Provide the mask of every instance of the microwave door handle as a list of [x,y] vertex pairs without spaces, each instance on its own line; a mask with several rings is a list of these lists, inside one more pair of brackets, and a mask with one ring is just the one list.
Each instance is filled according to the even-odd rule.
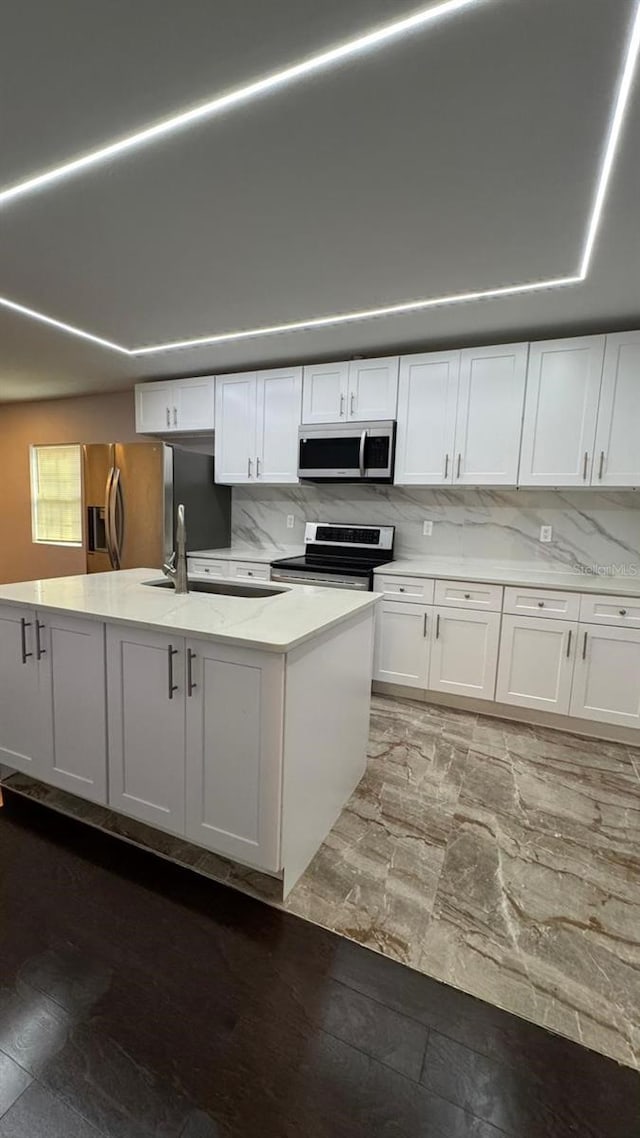
[[365,446],[367,434],[366,428],[361,433],[359,452],[359,469],[360,475],[363,479],[365,476]]

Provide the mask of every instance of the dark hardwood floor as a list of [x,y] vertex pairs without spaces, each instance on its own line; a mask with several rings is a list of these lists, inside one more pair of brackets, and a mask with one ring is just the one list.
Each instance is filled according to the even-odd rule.
[[637,1138],[640,1133],[640,1075],[325,931],[8,794],[0,818],[0,1138],[245,1138],[556,1138]]

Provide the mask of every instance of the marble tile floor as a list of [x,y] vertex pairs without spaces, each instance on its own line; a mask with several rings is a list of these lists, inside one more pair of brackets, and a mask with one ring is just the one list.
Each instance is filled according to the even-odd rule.
[[287,900],[287,910],[629,1066],[640,1068],[640,750],[428,704],[373,696],[368,771],[312,863]]

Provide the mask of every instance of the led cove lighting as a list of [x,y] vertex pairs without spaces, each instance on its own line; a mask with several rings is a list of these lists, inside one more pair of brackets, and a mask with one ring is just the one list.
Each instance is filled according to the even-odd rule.
[[362,36],[352,39],[282,70],[273,73],[146,128],[19,183],[0,192],[0,206],[48,185],[191,126],[198,122],[221,114],[261,96],[271,93],[310,75],[324,71],[351,58],[374,50],[470,6],[483,2],[483,0],[445,0],[445,2],[421,10],[408,17],[394,21]]
[[[570,286],[584,282],[588,274],[635,75],[640,48],[640,0],[638,0],[629,38],[586,231],[580,268],[575,275],[491,289],[416,300],[372,309],[342,313],[295,322],[237,331],[129,349],[0,296],[0,305],[75,336],[131,357],[267,336],[413,312],[441,306],[459,304]],[[387,26],[229,94],[85,156],[0,193],[0,205],[32,190],[188,125],[198,119],[207,117],[361,52],[367,51],[430,22],[481,0],[450,0],[444,3]]]

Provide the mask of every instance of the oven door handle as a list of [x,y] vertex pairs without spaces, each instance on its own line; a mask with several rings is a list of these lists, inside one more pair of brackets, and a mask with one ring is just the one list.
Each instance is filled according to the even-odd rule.
[[367,430],[363,429],[360,440],[359,455],[359,467],[360,475],[363,479],[365,476],[365,447],[367,434]]

